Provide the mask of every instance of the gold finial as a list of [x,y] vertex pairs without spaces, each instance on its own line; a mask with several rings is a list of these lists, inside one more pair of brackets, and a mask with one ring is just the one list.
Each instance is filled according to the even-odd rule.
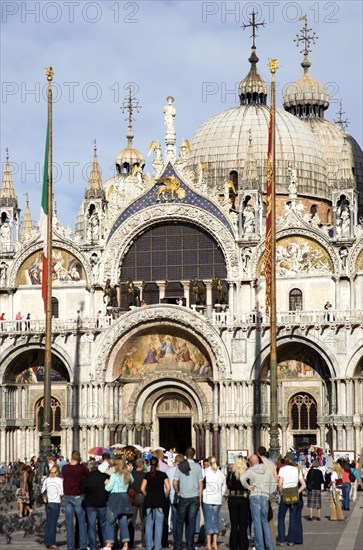
[[132,148],[132,142],[134,135],[133,136],[132,122],[135,120],[132,115],[135,110],[138,114],[141,107],[138,101],[135,97],[132,97],[132,88],[131,84],[128,86],[129,94],[124,100],[122,108],[123,114],[126,109],[129,113],[128,117],[124,120],[128,120],[128,131],[127,136],[128,142],[128,146]]
[[270,59],[268,64],[269,68],[270,71],[272,75],[274,75],[279,67],[278,60],[276,59]]
[[52,67],[48,67],[50,68],[46,68],[46,74],[48,82],[52,82],[53,78],[54,71],[53,71]]
[[299,20],[304,20],[304,25],[300,32],[300,37],[298,33],[294,41],[299,48],[300,42],[305,42],[304,48],[299,52],[304,54],[305,57],[307,57],[309,52],[311,52],[310,43],[316,44],[318,37],[314,31],[311,35],[309,34],[313,29],[307,27],[307,15],[303,15]]
[[252,17],[249,21],[249,24],[243,24],[242,27],[244,31],[247,27],[252,27],[252,34],[250,38],[252,37],[253,39],[253,43],[252,48],[256,48],[255,44],[256,32],[256,28],[257,30],[259,26],[265,26],[265,21],[258,23],[256,23],[256,18],[257,12],[254,11],[254,8],[251,14],[248,14]]

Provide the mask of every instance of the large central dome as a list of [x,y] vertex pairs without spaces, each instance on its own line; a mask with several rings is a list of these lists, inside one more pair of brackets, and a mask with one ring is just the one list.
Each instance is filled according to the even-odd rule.
[[[267,163],[269,115],[269,109],[266,105],[256,104],[249,104],[232,108],[216,115],[201,126],[194,135],[191,141],[191,166],[195,171],[199,162],[204,162],[208,167],[210,173],[209,178],[209,185],[217,189],[228,179],[230,171],[237,171],[241,176],[247,157],[250,133],[258,178],[262,185],[262,190],[265,190]],[[298,194],[303,195],[330,200],[331,194],[327,181],[326,166],[319,142],[308,127],[301,121],[286,111],[276,110],[276,187],[277,193],[288,194],[289,174],[287,169],[290,164],[297,172],[298,180]]]

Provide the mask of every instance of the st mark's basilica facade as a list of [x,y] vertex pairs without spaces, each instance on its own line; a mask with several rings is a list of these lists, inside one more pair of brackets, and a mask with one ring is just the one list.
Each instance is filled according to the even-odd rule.
[[[264,266],[265,213],[269,113],[267,84],[258,73],[256,49],[252,47],[245,78],[239,84],[240,105],[219,113],[202,125],[190,140],[176,138],[177,119],[174,99],[169,96],[164,108],[165,140],[164,147],[150,135],[153,173],[145,173],[145,155],[135,148],[132,124],[134,101],[130,91],[127,145],[115,158],[116,176],[102,182],[96,147],[89,180],[76,220],[74,233],[60,224],[55,213],[53,221],[52,294],[53,311],[51,417],[52,442],[67,456],[77,447],[84,457],[91,446],[130,443],[184,450],[187,445],[196,446],[198,457],[215,453],[224,466],[228,450],[254,450],[259,444],[269,447],[269,360],[270,324],[264,311],[265,293]],[[309,443],[333,450],[354,450],[358,456],[363,438],[363,161],[360,147],[342,124],[325,120],[330,98],[324,86],[310,76],[310,61],[305,50],[302,76],[287,88],[283,98],[283,108],[276,111],[277,275],[278,410],[281,451]],[[9,163],[7,158],[0,193],[0,309],[6,319],[0,322],[0,460],[9,461],[38,454],[43,415],[44,316],[41,295],[42,240],[32,221],[28,203],[21,218],[18,198]],[[15,320],[18,312],[31,312],[31,319]]]

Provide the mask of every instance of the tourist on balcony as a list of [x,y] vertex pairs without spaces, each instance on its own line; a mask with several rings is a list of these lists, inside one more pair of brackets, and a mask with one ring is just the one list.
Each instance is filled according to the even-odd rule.
[[324,310],[326,311],[325,318],[326,321],[329,322],[333,322],[334,320],[334,316],[332,312],[332,304],[328,301],[327,301],[324,306]]
[[3,321],[5,321],[5,313],[2,313],[0,316],[0,330],[3,330],[4,329],[4,325]]
[[31,315],[32,314],[28,313],[25,320],[25,330],[30,330],[30,325]]
[[21,331],[22,329],[22,322],[23,316],[22,316],[20,311],[19,310],[15,317],[16,323],[16,329],[17,331]]

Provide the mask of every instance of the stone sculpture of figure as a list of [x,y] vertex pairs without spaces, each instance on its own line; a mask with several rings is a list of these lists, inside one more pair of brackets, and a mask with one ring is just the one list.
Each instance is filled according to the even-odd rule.
[[134,284],[134,283],[131,279],[127,279],[126,285],[127,283],[128,303],[129,307],[131,306],[140,307],[141,303],[140,298],[140,288]]
[[340,217],[341,221],[341,234],[344,236],[349,236],[350,232],[350,215],[349,211],[348,206],[344,206],[341,211]]
[[133,167],[132,172],[132,176],[136,178],[136,186],[140,189],[142,190],[144,188],[143,175],[143,170],[141,166],[137,164]]
[[0,287],[4,287],[6,286],[7,274],[8,265],[3,260],[0,265]]
[[175,134],[175,129],[174,122],[176,114],[176,109],[173,105],[174,99],[172,96],[168,96],[167,99],[167,104],[164,108],[163,113],[164,111],[164,117],[166,129],[166,133],[169,134]]
[[244,247],[242,251],[242,268],[244,273],[247,274],[248,272],[248,263],[252,256],[252,249],[249,247]]
[[290,199],[296,199],[297,197],[297,173],[295,169],[293,169],[289,164],[288,169],[288,170],[290,178],[290,182],[288,187]]
[[254,233],[255,229],[255,213],[254,208],[250,205],[246,205],[244,209],[243,210],[243,223],[244,233],[246,234],[250,234]]
[[10,225],[8,221],[5,221],[1,226],[0,231],[0,235],[3,242],[10,242],[10,236],[11,232]]
[[342,267],[344,271],[346,270],[348,254],[348,249],[345,247],[341,247],[339,250],[339,255],[342,263]]
[[91,257],[90,255],[90,260],[91,268],[95,283],[98,279],[99,271],[99,259],[97,254],[96,253],[92,253]]

